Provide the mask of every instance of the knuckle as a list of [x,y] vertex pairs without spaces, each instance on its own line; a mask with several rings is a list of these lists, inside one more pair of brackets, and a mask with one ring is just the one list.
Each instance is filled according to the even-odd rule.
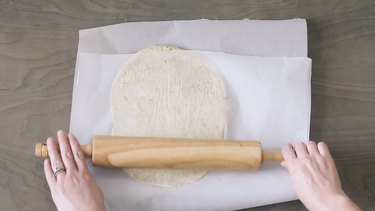
[[70,152],[66,152],[65,154],[64,152],[64,156],[66,159],[70,159],[71,157],[71,153]]
[[77,158],[80,159],[82,158],[82,153],[79,149],[76,153]]
[[317,163],[322,164],[320,165],[325,165],[325,163],[326,163],[324,158],[320,156],[317,156],[315,159]]
[[307,156],[308,157],[305,157],[301,158],[301,162],[306,165],[311,165],[312,163],[312,159],[311,158]]
[[82,178],[86,181],[90,181],[91,180],[91,176],[89,172],[87,171],[83,171],[82,174]]

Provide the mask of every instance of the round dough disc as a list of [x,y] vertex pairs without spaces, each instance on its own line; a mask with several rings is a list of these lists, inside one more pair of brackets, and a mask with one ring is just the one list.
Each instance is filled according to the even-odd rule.
[[[176,137],[222,139],[226,122],[226,93],[224,84],[215,71],[202,59],[188,52],[172,46],[152,46],[138,52],[121,68],[112,85],[110,100],[110,108],[113,119],[113,135],[155,137]],[[196,170],[148,169],[126,169],[127,173],[136,179],[154,185],[164,187],[177,187],[199,181],[206,175],[208,171]]]

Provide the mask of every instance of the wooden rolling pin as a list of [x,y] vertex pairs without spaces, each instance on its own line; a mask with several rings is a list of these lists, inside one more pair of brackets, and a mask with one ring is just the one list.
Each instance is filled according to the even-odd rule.
[[[199,139],[175,138],[159,138],[137,137],[101,136],[95,136],[93,140],[92,144],[81,146],[86,157],[92,158],[92,162],[95,166],[110,167],[133,168],[161,168],[184,169],[204,169],[255,170],[259,169],[261,163],[267,161],[282,161],[283,158],[280,152],[266,151],[262,150],[260,142],[254,141],[231,141]],[[45,144],[38,143],[35,149],[35,155],[38,157],[48,157],[47,147]]]

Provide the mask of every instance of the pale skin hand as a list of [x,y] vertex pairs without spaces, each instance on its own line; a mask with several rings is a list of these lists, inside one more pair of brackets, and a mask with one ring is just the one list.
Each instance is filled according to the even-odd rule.
[[[77,140],[73,135],[69,134],[68,136],[62,131],[58,131],[57,136],[59,145],[57,145],[53,138],[48,138],[47,143],[49,158],[44,161],[44,169],[46,178],[51,191],[52,198],[56,206],[59,211],[104,211],[104,200],[102,191],[95,182],[90,173],[87,166],[83,153]],[[66,171],[59,174],[55,177],[54,172],[57,166],[66,168]],[[61,155],[57,152],[59,147]]]
[[333,159],[326,144],[322,142],[317,144],[311,141],[306,144],[302,142],[295,144],[294,148],[290,144],[283,147],[282,152],[284,160],[281,164],[288,169],[295,191],[302,203],[310,210],[314,211],[343,210],[349,211],[360,210],[349,198],[342,189],[338,173]]
[[[285,145],[282,150],[284,160],[281,164],[288,169],[294,188],[299,198],[309,210],[360,210],[347,196],[342,190],[340,180],[333,160],[326,144],[321,142],[317,145],[311,141],[305,144],[301,142],[296,144],[294,149],[292,145]],[[93,179],[88,169],[83,153],[77,140],[71,133],[67,136],[62,130],[57,133],[59,145],[51,138],[47,138],[47,145],[50,158],[45,160],[44,165],[44,169],[47,181],[50,188],[53,200],[58,210],[63,211],[73,211],[77,210],[82,211],[101,211],[105,210],[103,193]],[[55,177],[53,171],[57,166],[65,167],[66,171],[59,174]],[[60,146],[61,155],[57,152]]]

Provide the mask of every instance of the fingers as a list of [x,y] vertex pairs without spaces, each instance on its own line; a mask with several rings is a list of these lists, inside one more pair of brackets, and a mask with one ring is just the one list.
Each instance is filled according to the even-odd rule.
[[71,135],[73,134],[68,134],[68,137],[71,149],[72,149],[74,160],[75,160],[78,171],[85,170],[87,170],[87,166],[83,152],[79,143],[75,136]]
[[49,159],[45,159],[44,164],[44,170],[46,179],[48,184],[50,188],[50,189],[55,185],[56,181],[56,179],[52,170],[52,169]]
[[[287,162],[291,160],[296,159],[296,155],[294,151],[293,146],[290,144],[285,145],[282,149],[282,154],[285,161]],[[286,163],[284,161],[284,163],[282,165]]]
[[319,153],[316,143],[314,141],[310,141],[307,143],[306,144],[309,155],[315,155],[319,154]]
[[58,140],[59,144],[61,157],[65,166],[67,173],[77,171],[77,166],[76,168],[75,162],[73,157],[71,148],[67,137],[65,133],[61,130],[60,129],[57,133]]
[[286,161],[299,157],[304,157],[308,156],[319,155],[319,154],[327,158],[332,158],[327,146],[324,142],[319,142],[317,145],[314,141],[310,141],[305,144],[304,142],[300,142],[296,143],[294,148],[294,150],[292,145],[290,144],[285,145],[282,149],[282,153],[285,160]]
[[56,143],[53,138],[49,137],[47,140],[47,147],[50,160],[50,164],[52,168],[53,171],[55,171],[60,168],[64,168],[63,161],[62,163],[61,157],[59,153],[57,144]]
[[306,145],[302,142],[298,142],[297,144],[296,142],[294,149],[295,147],[295,152],[298,158],[299,157],[307,157],[309,155],[307,149]]
[[306,157],[306,156],[319,154],[319,151],[317,146],[315,142],[314,141],[310,141],[305,144],[304,142],[299,142],[295,144],[295,147],[294,147],[290,144],[285,145],[282,149],[282,153],[285,161],[286,161],[297,158],[298,157]]

